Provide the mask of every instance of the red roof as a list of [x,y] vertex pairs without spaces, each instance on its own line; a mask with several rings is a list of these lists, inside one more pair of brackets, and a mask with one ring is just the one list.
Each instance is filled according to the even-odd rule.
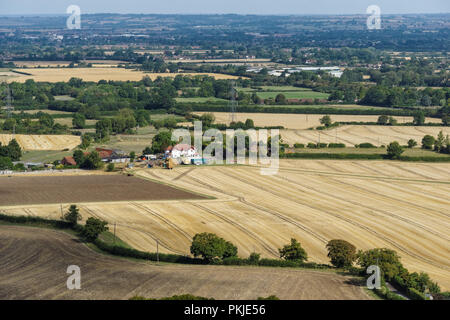
[[99,154],[100,158],[104,159],[106,158],[110,158],[113,152],[113,150],[100,148],[96,148],[96,150]]
[[67,165],[76,166],[77,164],[73,157],[71,156],[66,156],[66,158],[65,156],[61,162],[63,165]]

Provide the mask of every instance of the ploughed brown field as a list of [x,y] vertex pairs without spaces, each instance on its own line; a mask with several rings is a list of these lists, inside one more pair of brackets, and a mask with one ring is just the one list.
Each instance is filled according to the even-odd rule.
[[86,175],[82,176],[66,176],[0,177],[0,205],[16,205],[39,204],[93,202],[160,200],[189,199],[205,199],[201,196],[161,184],[137,178],[120,175],[97,175],[89,176]]
[[[277,295],[281,299],[344,299],[348,300],[371,299],[362,287],[355,285],[353,279],[330,272],[274,268],[207,266],[164,264],[159,266],[149,262],[139,262],[116,258],[94,252],[71,236],[61,231],[2,225],[0,229],[0,264],[2,272],[0,274],[0,299],[127,299],[137,295],[156,298],[188,293],[218,299],[256,299],[261,296]],[[66,272],[69,265],[76,265],[80,267],[81,275],[81,290],[67,290],[66,283],[69,276]]]

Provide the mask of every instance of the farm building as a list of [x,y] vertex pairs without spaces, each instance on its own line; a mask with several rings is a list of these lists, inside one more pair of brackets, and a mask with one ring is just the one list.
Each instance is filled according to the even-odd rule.
[[115,149],[110,149],[96,148],[96,150],[99,154],[99,155],[103,162],[121,163],[125,163],[130,161],[130,159],[128,155],[123,151]]
[[67,166],[76,166],[77,164],[75,160],[72,156],[67,156],[65,157],[61,160],[61,164]]
[[196,148],[193,146],[186,144],[179,144],[174,146],[170,146],[166,149],[165,154],[167,158],[171,158],[176,159],[184,157],[190,158],[194,157],[198,157],[199,155]]

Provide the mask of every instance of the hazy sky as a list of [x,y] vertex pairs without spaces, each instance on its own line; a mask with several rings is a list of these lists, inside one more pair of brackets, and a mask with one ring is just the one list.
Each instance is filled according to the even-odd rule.
[[340,14],[344,13],[359,14],[364,13],[369,5],[378,5],[381,9],[381,13],[450,13],[450,0],[0,0],[0,15],[5,14],[65,14],[67,7],[72,4],[80,6],[82,13],[98,13],[102,12],[113,13],[183,13],[187,14],[198,13],[229,13],[252,14]]

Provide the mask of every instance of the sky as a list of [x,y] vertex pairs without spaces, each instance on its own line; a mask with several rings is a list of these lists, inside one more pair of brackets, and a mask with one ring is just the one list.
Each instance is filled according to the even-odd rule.
[[192,14],[227,13],[250,14],[293,14],[297,15],[308,14],[365,14],[368,5],[379,5],[382,14],[405,13],[450,13],[450,0],[0,0],[0,15],[35,14],[58,14],[65,15],[67,7],[72,4],[80,7],[82,13],[171,13]]

